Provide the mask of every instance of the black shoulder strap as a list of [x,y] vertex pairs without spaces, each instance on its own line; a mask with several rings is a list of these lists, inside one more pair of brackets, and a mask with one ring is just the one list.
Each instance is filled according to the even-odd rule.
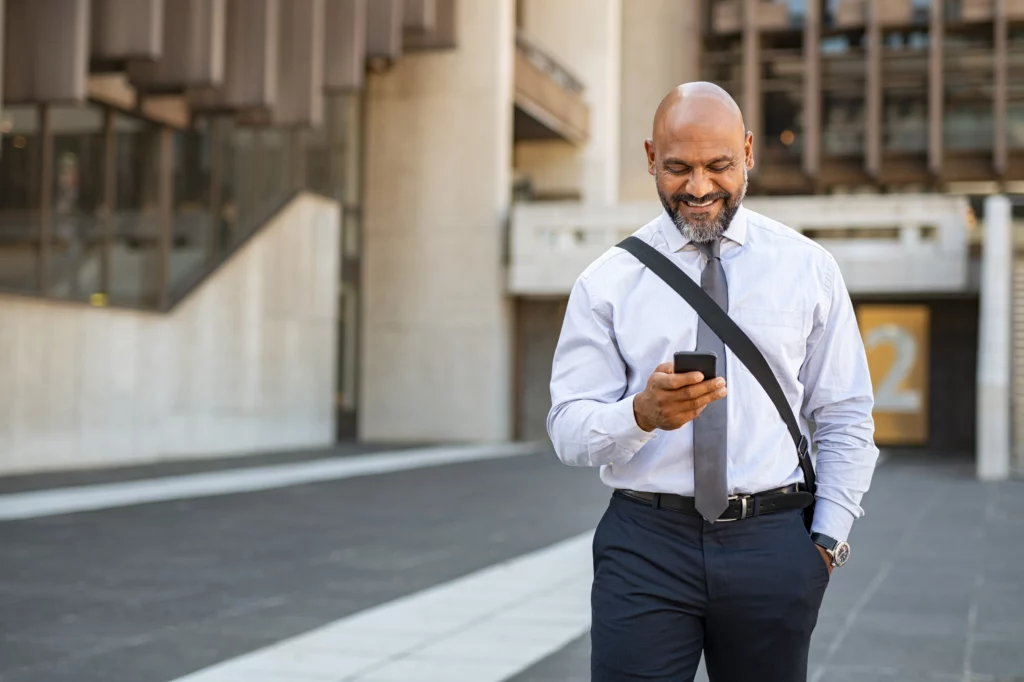
[[636,237],[630,236],[617,245],[634,256],[686,300],[705,322],[733,352],[736,357],[748,368],[764,389],[774,404],[793,438],[809,492],[815,493],[815,480],[813,466],[808,455],[808,441],[801,431],[795,416],[773,371],[758,348],[742,330],[702,288],[658,250]]

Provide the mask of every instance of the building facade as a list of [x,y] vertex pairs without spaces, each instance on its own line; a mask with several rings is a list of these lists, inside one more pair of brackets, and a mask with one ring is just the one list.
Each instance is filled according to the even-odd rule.
[[[1020,335],[1014,336],[1015,361],[994,324],[1021,324],[1020,313],[1011,313],[1011,280],[990,257],[1017,252],[1012,219],[1023,216],[1017,197],[1024,188],[1022,108],[1017,72],[1024,64],[1024,9],[1015,2],[846,0],[709,0],[655,8],[653,3],[622,4],[619,194],[605,203],[589,196],[585,178],[571,189],[524,163],[529,201],[514,206],[510,292],[516,295],[519,314],[518,365],[524,368],[518,394],[518,434],[541,439],[549,364],[571,280],[586,264],[658,210],[641,145],[658,99],[633,97],[627,92],[650,73],[658,98],[671,86],[657,79],[658,69],[672,63],[678,81],[702,79],[719,83],[736,98],[754,135],[756,167],[751,174],[749,205],[794,227],[829,248],[840,262],[858,309],[876,385],[878,437],[882,445],[968,453],[989,451],[995,437],[1002,459],[1024,469],[1024,396],[1019,378],[998,389],[987,383],[993,374],[1006,377],[1024,362]],[[676,31],[674,43],[687,51],[667,58],[659,29]],[[980,404],[995,392],[1004,396],[991,423]],[[1005,271],[1021,270],[1014,260]]]
[[[334,440],[465,442],[542,438],[550,362],[569,286],[586,261],[660,211],[642,150],[659,100],[679,82],[715,80],[738,98],[758,146],[750,199],[836,252],[867,314],[927,320],[910,330],[924,349],[895,393],[923,392],[912,418],[896,415],[892,432],[919,446],[971,449],[977,437],[975,412],[940,397],[963,385],[962,400],[975,400],[983,259],[978,248],[988,194],[1013,194],[1024,180],[1024,101],[1014,93],[1015,69],[1024,69],[1024,18],[1015,0],[964,2],[697,0],[0,0],[3,11],[0,192],[0,473],[329,445]],[[894,362],[880,341],[880,366]]]
[[955,182],[1019,182],[1024,176],[1024,93],[1020,86],[1024,68],[1024,5],[1016,0],[845,0],[812,1],[715,0],[707,4],[703,36],[702,76],[723,84],[743,105],[759,145],[761,164],[757,187],[771,193],[808,193],[868,185],[897,190],[943,190]]

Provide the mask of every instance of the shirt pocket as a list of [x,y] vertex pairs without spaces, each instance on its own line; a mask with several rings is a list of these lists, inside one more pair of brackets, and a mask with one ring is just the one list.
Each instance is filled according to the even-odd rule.
[[792,372],[794,367],[798,370],[803,361],[806,350],[805,316],[801,311],[784,309],[743,306],[729,312],[734,320],[751,339],[766,358],[777,374],[782,370],[787,373]]

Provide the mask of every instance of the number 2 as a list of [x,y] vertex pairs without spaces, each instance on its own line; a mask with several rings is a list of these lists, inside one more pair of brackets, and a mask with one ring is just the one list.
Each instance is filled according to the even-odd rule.
[[869,351],[881,345],[892,345],[896,353],[894,361],[889,371],[880,383],[875,394],[875,408],[884,412],[915,412],[921,410],[922,398],[920,390],[908,390],[900,388],[901,383],[909,373],[917,359],[917,344],[915,339],[903,328],[893,324],[885,324],[877,327],[870,332],[865,340],[866,347]]

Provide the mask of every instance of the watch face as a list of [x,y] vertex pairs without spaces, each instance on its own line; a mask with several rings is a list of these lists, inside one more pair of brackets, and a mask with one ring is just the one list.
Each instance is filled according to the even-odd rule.
[[843,566],[848,561],[850,553],[850,547],[848,543],[844,542],[839,542],[833,551],[833,555],[836,566]]

